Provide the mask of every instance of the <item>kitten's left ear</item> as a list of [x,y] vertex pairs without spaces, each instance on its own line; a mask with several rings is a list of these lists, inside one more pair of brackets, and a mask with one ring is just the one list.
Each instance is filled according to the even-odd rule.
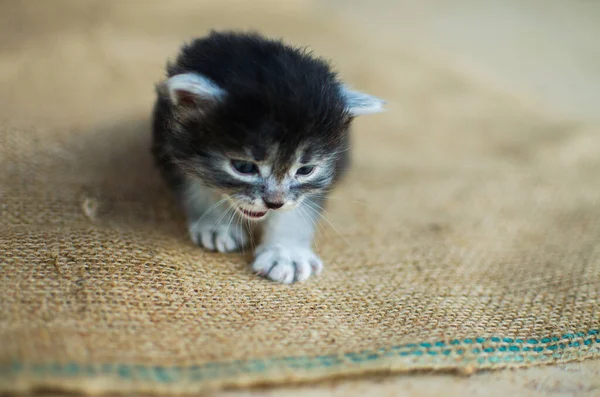
[[196,73],[184,73],[175,75],[163,81],[157,85],[157,91],[168,98],[173,105],[179,107],[203,111],[220,102],[226,97],[226,91],[221,88],[213,81],[206,77]]
[[383,112],[386,101],[371,95],[359,92],[351,89],[345,85],[341,85],[341,93],[346,105],[346,107],[351,116],[358,116]]

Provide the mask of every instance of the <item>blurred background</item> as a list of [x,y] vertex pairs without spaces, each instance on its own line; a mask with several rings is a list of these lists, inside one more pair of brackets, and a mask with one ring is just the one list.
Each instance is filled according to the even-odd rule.
[[350,17],[370,33],[393,45],[409,46],[414,50],[435,58],[452,68],[501,90],[520,95],[560,113],[592,120],[599,120],[598,104],[600,100],[600,27],[600,1],[533,0],[529,1],[509,0],[427,0],[423,1],[389,0],[360,1],[356,0],[326,0],[317,3],[336,9],[339,14]]
[[[183,41],[215,29],[256,30],[267,35],[284,38],[289,43],[312,48],[316,54],[327,58],[351,86],[389,100],[387,114],[357,119],[357,129],[377,129],[380,140],[401,138],[402,145],[382,144],[357,157],[368,163],[371,153],[392,158],[403,155],[408,166],[416,165],[426,150],[434,163],[458,137],[457,128],[465,135],[456,150],[472,153],[483,145],[503,144],[511,147],[546,139],[553,128],[569,133],[600,121],[600,47],[597,43],[600,36],[600,1],[531,0],[526,2],[514,0],[426,0],[417,2],[408,0],[252,0],[175,0],[171,1],[63,0],[0,1],[0,117],[17,126],[43,125],[81,129],[107,128],[147,119],[154,99],[154,84],[163,78],[166,60],[174,57]],[[357,134],[357,149],[375,145],[366,134]],[[526,129],[524,133],[508,138],[504,130]],[[586,146],[583,137],[574,146]],[[132,130],[130,135],[140,137],[140,131]],[[469,133],[462,124],[469,123]]]
[[[56,114],[54,106],[67,103],[74,106],[69,112],[90,111],[85,99],[117,91],[125,79],[131,88],[129,100],[119,95],[108,107],[111,112],[128,112],[127,103],[134,104],[136,98],[148,98],[148,83],[159,77],[166,57],[172,55],[184,38],[205,33],[209,28],[250,28],[286,38],[293,43],[312,46],[318,53],[335,60],[341,71],[357,83],[387,94],[385,88],[396,84],[392,75],[379,87],[369,86],[375,77],[367,76],[385,65],[369,66],[360,56],[380,51],[380,60],[370,60],[369,64],[387,62],[389,67],[418,59],[446,68],[516,97],[521,101],[570,117],[598,120],[597,105],[600,101],[600,55],[599,36],[600,3],[595,1],[534,0],[530,1],[504,0],[411,1],[407,0],[296,0],[274,1],[191,0],[157,1],[26,0],[18,1],[3,0],[0,4],[0,82],[19,81],[26,83],[27,90],[2,84],[1,106],[10,115],[20,115],[33,94],[41,101],[47,101],[45,109],[35,109],[34,114]],[[66,97],[74,86],[82,87],[74,104]],[[341,54],[353,40],[355,53]],[[108,87],[103,77],[110,77]],[[54,84],[60,77],[60,87]]]

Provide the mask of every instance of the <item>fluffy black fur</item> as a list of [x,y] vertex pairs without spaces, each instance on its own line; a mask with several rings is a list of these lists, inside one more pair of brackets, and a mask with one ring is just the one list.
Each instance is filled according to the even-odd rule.
[[324,60],[313,56],[306,50],[289,46],[279,40],[268,39],[256,33],[211,32],[208,36],[194,40],[183,47],[175,62],[168,64],[167,77],[189,72],[199,73],[211,79],[228,93],[225,102],[197,117],[182,117],[167,99],[159,94],[154,110],[153,135],[153,152],[157,164],[172,187],[176,189],[182,184],[187,164],[202,164],[203,175],[195,175],[208,186],[233,190],[242,188],[238,183],[216,169],[209,173],[215,152],[240,152],[242,148],[249,148],[258,162],[273,145],[278,144],[277,172],[284,172],[300,144],[309,144],[308,156],[326,157],[333,155],[335,174],[332,180],[317,182],[303,189],[323,190],[329,188],[342,174],[348,163],[348,129],[352,118],[346,111],[340,92],[340,83],[336,74]]

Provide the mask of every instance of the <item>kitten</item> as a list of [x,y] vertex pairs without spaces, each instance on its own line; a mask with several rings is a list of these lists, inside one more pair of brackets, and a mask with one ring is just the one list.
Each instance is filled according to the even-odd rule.
[[339,81],[327,62],[299,49],[254,33],[214,32],[184,45],[175,62],[167,65],[167,79],[157,84],[157,96],[153,116],[153,153],[164,178],[174,191],[187,217],[189,234],[194,243],[212,251],[227,252],[242,249],[250,240],[244,223],[261,222],[262,239],[255,250],[252,268],[256,273],[282,283],[302,282],[323,269],[322,261],[311,248],[315,225],[328,193],[342,175],[348,163],[349,125],[355,116],[383,111],[384,100],[352,90]]

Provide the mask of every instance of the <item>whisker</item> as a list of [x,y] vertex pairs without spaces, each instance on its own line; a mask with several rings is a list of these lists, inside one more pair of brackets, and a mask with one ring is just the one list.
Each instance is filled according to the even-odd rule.
[[215,226],[219,224],[220,224],[220,222],[231,210],[235,211],[235,209],[233,206],[229,206],[219,217],[216,221],[215,224]]
[[211,212],[214,210],[221,204],[227,200],[227,198],[223,198],[216,203],[211,206],[206,210],[203,213],[200,217],[194,224],[194,228]]
[[[243,216],[237,216],[237,224],[239,227],[239,232],[240,236],[239,237],[241,242],[242,238],[241,234],[244,232],[244,228],[247,232],[248,236],[250,240],[250,246],[253,251],[254,249],[254,241],[250,224],[250,220]],[[232,197],[235,206],[240,207],[242,200]],[[245,245],[242,244],[241,248],[243,257],[245,258]]]
[[248,234],[249,234],[252,251],[254,251],[256,247],[256,244],[254,240],[254,228],[251,224],[250,220],[248,219],[246,219],[246,221],[248,229]]
[[[238,226],[238,238],[241,246],[242,254],[242,255],[245,259],[245,245],[242,240],[243,240],[243,236],[242,235],[244,232],[244,222],[245,218],[241,216],[236,216],[237,221],[236,225]],[[234,198],[235,203],[234,204],[239,207],[240,205],[241,200],[238,200]],[[234,215],[238,215],[235,213],[234,211]],[[250,233],[248,233],[248,236],[250,236]]]
[[[304,221],[310,228],[310,225],[308,221],[310,221],[315,229],[319,232],[320,232],[317,222],[314,221],[308,212],[301,206],[298,207],[299,213]],[[312,238],[315,249],[318,250],[318,247],[317,240],[314,233],[313,232]]]
[[307,210],[307,208],[303,208],[303,209],[307,214],[307,215],[319,233],[323,233],[322,229],[321,228],[320,222],[318,221],[318,217],[312,216],[310,214]]
[[245,258],[245,245],[243,239],[243,233],[244,231],[242,222],[240,218],[241,217],[237,217],[236,225],[238,233],[238,239],[242,253],[242,257]]
[[[238,242],[240,246],[242,253],[242,257],[245,257],[245,245],[243,241],[243,234],[244,232],[243,221],[242,217],[238,216],[236,218],[236,225],[238,233]],[[233,198],[235,206],[239,206],[239,200]],[[234,210],[234,216],[237,215]]]
[[236,214],[235,210],[234,210],[231,215],[230,220],[226,229],[225,234],[227,234],[229,230],[234,218],[236,215]]
[[367,206],[370,204],[365,201],[356,200],[352,200],[344,198],[336,197],[327,195],[326,193],[314,193],[310,195],[314,196],[312,197],[322,198],[328,200],[332,200],[345,201],[345,202],[361,204],[362,205]]
[[316,214],[328,223],[332,228],[344,241],[346,245],[350,245],[348,241],[345,236],[342,235],[339,231],[327,217],[318,210],[314,208],[311,204],[313,204],[323,211],[323,207],[322,207],[315,203],[311,203],[307,201],[306,204],[307,204],[307,208],[309,208]]

